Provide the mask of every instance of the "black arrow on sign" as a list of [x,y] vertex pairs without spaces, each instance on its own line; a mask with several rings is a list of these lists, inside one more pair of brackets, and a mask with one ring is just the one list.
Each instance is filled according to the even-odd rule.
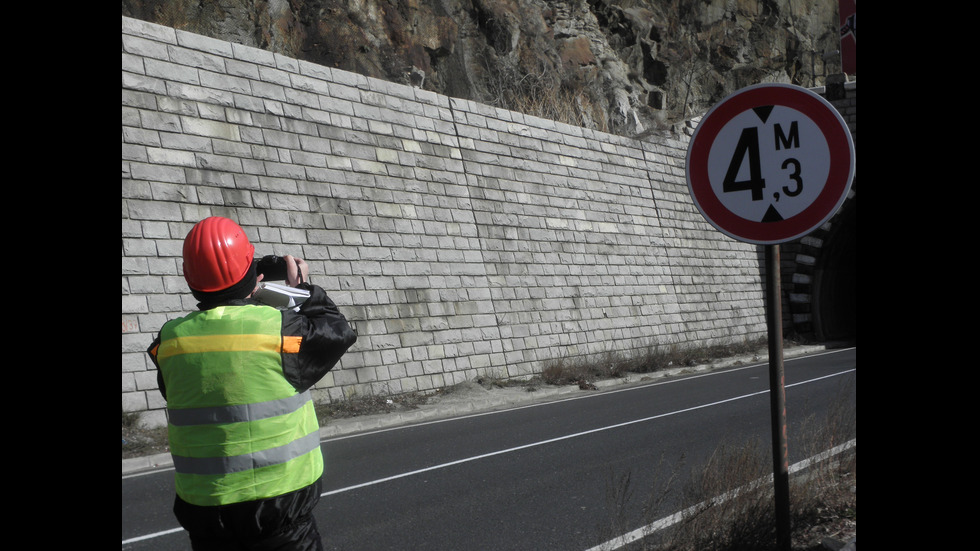
[[760,222],[775,222],[782,221],[783,218],[774,207],[773,205],[770,205],[763,218]]
[[761,106],[753,108],[753,110],[757,115],[764,124],[771,113],[774,107],[775,106],[770,105],[768,106]]

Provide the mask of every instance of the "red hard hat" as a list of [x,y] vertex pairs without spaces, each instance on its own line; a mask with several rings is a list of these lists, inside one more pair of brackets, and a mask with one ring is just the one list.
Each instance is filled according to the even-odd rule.
[[196,224],[185,238],[183,246],[183,265],[184,277],[191,289],[206,292],[212,292],[226,289],[242,280],[250,268],[254,254],[254,247],[249,241],[243,229],[233,221],[227,218],[214,216],[207,218]]

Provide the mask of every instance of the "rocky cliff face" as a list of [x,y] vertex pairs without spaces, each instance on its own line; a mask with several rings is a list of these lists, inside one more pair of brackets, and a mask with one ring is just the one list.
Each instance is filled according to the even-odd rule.
[[825,76],[840,72],[838,27],[837,0],[221,0],[123,0],[123,15],[279,53],[323,65],[538,116],[629,136],[665,130],[678,122],[702,113],[735,89],[762,82],[786,82],[808,87],[823,85]]

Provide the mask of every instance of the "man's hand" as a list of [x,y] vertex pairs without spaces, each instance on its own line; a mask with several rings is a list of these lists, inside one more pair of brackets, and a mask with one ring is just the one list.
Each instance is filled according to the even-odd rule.
[[294,287],[301,283],[310,281],[308,273],[309,269],[308,265],[303,259],[289,255],[285,255],[287,275],[286,281],[287,285]]

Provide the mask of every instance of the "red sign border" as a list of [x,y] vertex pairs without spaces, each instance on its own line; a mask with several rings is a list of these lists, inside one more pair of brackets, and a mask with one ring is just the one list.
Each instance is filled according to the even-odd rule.
[[[842,116],[828,101],[815,93],[799,86],[784,84],[759,84],[736,91],[709,110],[697,127],[689,145],[686,163],[687,182],[696,206],[710,223],[724,233],[736,239],[761,244],[772,244],[790,241],[813,231],[833,215],[844,201],[853,179],[854,169],[854,147],[850,132]],[[800,213],[785,220],[773,222],[756,222],[745,219],[733,213],[724,206],[711,188],[708,172],[708,155],[712,145],[723,127],[736,116],[753,107],[777,105],[795,109],[810,118],[820,129],[827,141],[830,153],[830,166],[826,184],[818,197]]]

